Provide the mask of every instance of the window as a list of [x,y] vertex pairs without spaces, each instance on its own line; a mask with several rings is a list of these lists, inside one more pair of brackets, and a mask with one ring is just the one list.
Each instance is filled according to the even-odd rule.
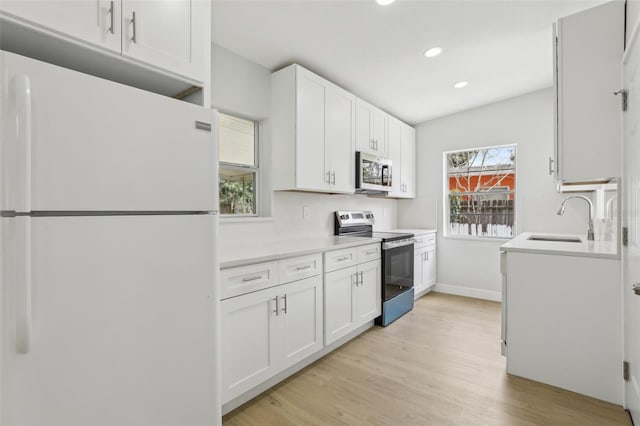
[[222,215],[253,216],[257,215],[257,195],[256,191],[259,171],[258,164],[258,122],[220,113],[219,118],[219,187],[220,211]]
[[444,152],[445,175],[445,236],[468,236],[486,238],[512,238],[514,230],[514,205],[516,186],[516,145],[505,145],[493,147]]

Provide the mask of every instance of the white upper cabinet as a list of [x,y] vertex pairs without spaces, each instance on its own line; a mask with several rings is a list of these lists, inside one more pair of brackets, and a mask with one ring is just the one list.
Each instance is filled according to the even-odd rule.
[[116,53],[144,65],[196,82],[206,82],[208,70],[206,50],[210,42],[210,4],[205,0],[174,0],[170,1],[148,0],[112,0],[65,0],[25,1],[7,0],[0,3],[1,16],[39,31],[43,31],[55,38],[63,39],[97,51]]
[[557,23],[557,34],[554,38],[555,64],[555,87],[557,100],[556,107],[555,162],[550,159],[550,173],[555,173],[556,181],[577,182],[621,176],[621,133],[620,129],[621,111],[621,98],[613,93],[621,89],[621,62],[624,46],[624,2],[613,1],[561,19]]
[[77,0],[55,1],[51,0],[31,1],[17,0],[3,0],[0,4],[0,10],[6,15],[14,17],[33,25],[50,29],[58,33],[119,53],[121,49],[121,1],[99,0],[95,1]]
[[390,197],[401,198],[415,198],[415,131],[412,127],[407,125],[392,117],[388,117],[388,148],[389,158],[392,162],[392,189],[389,194]]
[[208,27],[206,20],[210,18],[204,1],[189,0],[156,1],[144,0],[122,0],[123,50],[123,55],[185,76],[189,76],[199,81],[204,81],[204,58],[201,53],[208,45],[208,37],[202,37]]
[[356,150],[377,156],[386,158],[388,156],[387,139],[387,119],[388,115],[374,106],[358,98],[356,104]]
[[355,189],[355,152],[354,147],[355,127],[355,97],[332,83],[297,65],[292,65],[277,72],[272,75],[272,139],[273,187],[277,190],[298,190],[340,193],[353,193]]
[[401,154],[400,183],[403,198],[414,198],[416,194],[415,184],[416,178],[415,179],[416,158],[415,154],[416,150],[415,141],[415,129],[401,122]]
[[331,183],[335,191],[349,193],[354,191],[355,181],[355,154],[354,150],[355,128],[355,112],[356,98],[348,92],[334,85],[330,85],[327,94],[327,105],[325,118],[326,122],[325,145],[325,163],[331,172]]
[[402,196],[401,187],[401,179],[400,172],[402,160],[401,151],[401,122],[393,117],[389,117],[388,122],[388,157],[392,163],[392,188],[388,195],[392,197]]

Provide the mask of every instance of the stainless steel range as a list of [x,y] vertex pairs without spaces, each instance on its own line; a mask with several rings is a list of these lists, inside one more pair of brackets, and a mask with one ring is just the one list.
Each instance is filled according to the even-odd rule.
[[414,245],[413,234],[406,233],[374,232],[373,227],[375,220],[373,213],[369,211],[337,211],[335,218],[335,235],[344,236],[373,237],[382,239],[382,315],[376,319],[376,324],[386,326],[412,309],[414,305],[413,271],[414,267]]

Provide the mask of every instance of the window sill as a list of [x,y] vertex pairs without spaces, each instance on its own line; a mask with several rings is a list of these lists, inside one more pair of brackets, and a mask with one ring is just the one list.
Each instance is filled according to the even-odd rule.
[[270,216],[244,216],[240,217],[226,216],[221,215],[219,223],[222,224],[245,223],[273,222],[274,218]]

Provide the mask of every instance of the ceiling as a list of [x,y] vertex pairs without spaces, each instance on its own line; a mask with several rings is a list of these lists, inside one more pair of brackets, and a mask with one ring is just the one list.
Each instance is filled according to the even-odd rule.
[[[552,86],[552,58],[551,27],[557,19],[599,4],[603,0],[583,1],[574,0],[432,1],[399,0],[388,6],[380,6],[373,0],[304,0],[274,1],[214,0],[212,8],[212,41],[273,71],[292,63],[300,64],[408,123],[414,125],[434,118]],[[423,51],[434,46],[443,47],[443,53],[435,58],[424,58]],[[467,80],[470,84],[462,89],[453,89],[453,83]]]

